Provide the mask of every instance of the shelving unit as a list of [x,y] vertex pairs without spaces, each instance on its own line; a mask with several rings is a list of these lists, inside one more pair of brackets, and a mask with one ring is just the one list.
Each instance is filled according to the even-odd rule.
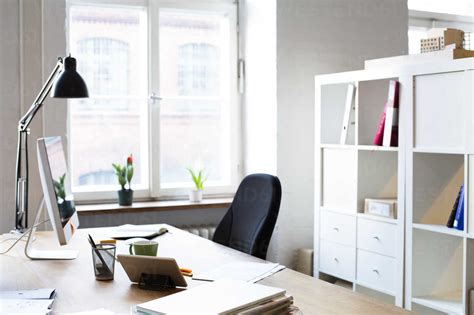
[[[387,98],[389,81],[395,77],[374,74],[368,77],[362,72],[354,72],[350,79],[340,78],[326,85],[323,79],[316,83],[316,103],[317,121],[321,123],[316,134],[316,166],[319,170],[316,175],[317,180],[316,199],[317,232],[315,240],[317,256],[315,267],[318,276],[330,275],[351,284],[354,291],[375,295],[402,307],[403,301],[403,248],[404,210],[401,202],[398,210],[401,215],[393,219],[364,214],[364,198],[404,198],[402,185],[404,173],[399,171],[403,166],[402,151],[397,147],[385,147],[372,145],[372,141]],[[348,83],[354,85],[356,89],[346,144],[339,144],[345,106]],[[376,233],[370,235],[365,232]]]
[[[419,305],[438,312],[452,314],[468,314],[469,304],[469,291],[474,288],[474,256],[472,252],[472,238],[474,210],[470,201],[473,195],[472,183],[474,179],[472,175],[473,161],[474,101],[472,89],[474,82],[474,63],[465,63],[465,68],[439,72],[434,71],[420,75],[414,74],[411,79],[415,88],[412,102],[407,104],[409,114],[406,118],[411,135],[407,137],[406,150],[406,179],[407,242],[406,255],[407,274],[406,293],[406,306],[409,310]],[[464,231],[448,228],[446,224],[462,183],[465,187],[464,210]]]
[[[315,81],[316,102],[315,119],[315,253],[314,268],[316,277],[330,275],[351,283],[353,290],[394,302],[398,306],[425,312],[457,314],[468,314],[469,291],[474,288],[474,201],[474,152],[474,58],[436,63],[382,68],[316,76]],[[376,147],[371,143],[387,98],[389,80],[398,80],[400,84],[399,147]],[[364,198],[396,198],[398,208],[396,220],[363,214]],[[465,190],[464,231],[445,227],[462,183]],[[348,83],[357,87],[346,144],[339,144]],[[384,242],[383,246],[370,240],[381,238]]]

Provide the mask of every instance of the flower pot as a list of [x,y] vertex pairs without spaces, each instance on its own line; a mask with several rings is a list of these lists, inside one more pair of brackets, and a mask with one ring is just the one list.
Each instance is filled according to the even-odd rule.
[[62,198],[60,202],[58,199],[58,206],[60,214],[61,220],[63,222],[67,222],[70,217],[74,214],[75,210],[75,205],[73,200],[63,200]]
[[132,205],[133,199],[133,190],[129,189],[124,189],[126,190],[119,190],[118,193],[118,199],[119,205],[124,206],[128,206]]
[[192,202],[201,202],[203,197],[203,191],[201,190],[190,190],[189,193],[189,200]]

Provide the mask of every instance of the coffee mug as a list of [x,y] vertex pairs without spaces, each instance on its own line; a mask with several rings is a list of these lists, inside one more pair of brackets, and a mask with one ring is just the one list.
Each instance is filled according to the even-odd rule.
[[129,247],[129,251],[130,255],[138,255],[155,256],[157,255],[158,247],[158,243],[155,241],[139,241],[132,243]]

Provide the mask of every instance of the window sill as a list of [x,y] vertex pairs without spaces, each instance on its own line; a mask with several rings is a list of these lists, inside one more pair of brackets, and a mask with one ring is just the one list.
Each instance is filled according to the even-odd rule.
[[76,206],[77,213],[82,216],[86,215],[107,214],[138,212],[170,211],[190,210],[209,209],[217,209],[229,207],[233,199],[234,198],[216,198],[212,199],[204,199],[200,202],[191,202],[187,200],[161,201],[135,202],[130,206],[121,206],[116,203],[112,204],[100,204],[80,205]]

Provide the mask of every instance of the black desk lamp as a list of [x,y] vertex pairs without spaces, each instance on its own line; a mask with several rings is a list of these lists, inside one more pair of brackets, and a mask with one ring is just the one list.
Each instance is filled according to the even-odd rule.
[[20,120],[18,126],[18,141],[16,171],[16,191],[15,196],[16,200],[15,225],[15,231],[21,233],[27,228],[28,198],[28,150],[27,139],[29,132],[29,126],[35,115],[42,106],[47,95],[52,89],[51,97],[58,98],[88,98],[88,93],[87,86],[82,78],[76,71],[76,59],[69,56],[64,59],[59,58],[52,72],[33,103],[25,115]]

